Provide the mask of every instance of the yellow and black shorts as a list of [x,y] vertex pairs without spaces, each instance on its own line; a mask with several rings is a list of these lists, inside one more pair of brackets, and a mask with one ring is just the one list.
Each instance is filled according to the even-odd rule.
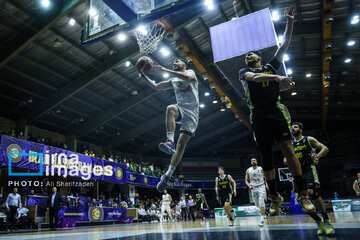
[[[305,168],[302,168],[302,176],[304,183],[305,189],[316,189],[320,188],[320,183],[316,167],[313,165],[312,165]],[[298,190],[297,188],[296,190]]]
[[266,171],[272,170],[274,168],[273,164],[272,153],[272,147],[276,139],[277,143],[293,139],[292,138],[291,131],[291,118],[289,113],[286,107],[279,102],[260,109],[251,109],[250,119],[253,130],[253,135],[257,145],[260,151],[262,160],[263,168]]
[[232,201],[232,194],[230,193],[226,194],[219,194],[219,202],[221,206],[225,206],[223,205],[227,202],[229,202],[231,205]]

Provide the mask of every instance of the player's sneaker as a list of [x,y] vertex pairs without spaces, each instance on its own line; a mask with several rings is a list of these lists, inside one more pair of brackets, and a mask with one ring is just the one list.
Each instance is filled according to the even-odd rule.
[[324,221],[318,221],[316,222],[318,230],[317,233],[319,235],[321,235],[325,233],[325,226]]
[[159,144],[159,147],[160,151],[161,151],[167,154],[172,155],[175,153],[175,143],[169,139],[167,139],[166,142],[163,142]]
[[331,235],[335,234],[335,231],[332,225],[330,220],[329,219],[325,219],[327,220],[324,220],[325,229],[326,235]]
[[165,174],[163,175],[162,175],[160,180],[158,184],[157,185],[157,189],[159,192],[163,192],[164,191],[166,187],[168,182],[171,179]]
[[229,212],[231,213],[230,214],[232,221],[235,221],[236,215],[234,210],[233,210]]
[[283,198],[279,193],[277,197],[273,196],[270,196],[271,200],[272,198],[270,209],[270,215],[273,216],[277,216],[279,213],[280,208],[283,202]]
[[229,227],[230,226],[234,226],[234,219],[230,219]]
[[264,225],[264,220],[260,220],[258,225],[260,226],[258,227],[263,227]]
[[302,210],[306,213],[314,213],[316,212],[316,208],[315,207],[310,200],[309,196],[307,191],[302,191],[302,192],[298,194],[297,201],[302,208]]

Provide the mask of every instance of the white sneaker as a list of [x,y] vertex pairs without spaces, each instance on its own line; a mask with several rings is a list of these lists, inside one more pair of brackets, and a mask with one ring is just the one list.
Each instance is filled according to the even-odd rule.
[[230,220],[229,226],[234,226],[234,220]]

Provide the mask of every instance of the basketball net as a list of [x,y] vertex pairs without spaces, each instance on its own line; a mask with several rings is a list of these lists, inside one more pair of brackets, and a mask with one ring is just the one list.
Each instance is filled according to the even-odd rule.
[[135,29],[134,33],[138,43],[140,50],[141,53],[152,53],[157,50],[158,46],[158,44],[163,38],[164,32],[165,34],[165,29],[164,25],[160,22],[159,21],[155,21],[148,24],[140,26],[139,27]]

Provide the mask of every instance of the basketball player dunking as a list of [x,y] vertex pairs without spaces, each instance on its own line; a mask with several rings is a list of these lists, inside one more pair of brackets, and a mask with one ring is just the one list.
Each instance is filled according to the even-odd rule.
[[163,217],[165,212],[166,212],[171,220],[173,218],[172,215],[170,206],[172,199],[170,195],[168,194],[166,190],[164,190],[164,194],[162,195],[162,199],[161,204],[162,202],[161,209],[161,217],[160,221],[163,222]]
[[[152,81],[143,73],[141,75],[152,89],[157,90],[164,90],[173,89],[176,97],[177,104],[171,105],[168,106],[166,112],[166,121],[167,141],[159,144],[159,149],[164,152],[172,156],[168,171],[162,176],[160,181],[157,186],[158,191],[163,192],[174,171],[180,162],[187,144],[191,137],[194,133],[198,125],[199,115],[199,106],[198,83],[195,72],[192,70],[187,70],[186,60],[176,59],[173,63],[173,71],[160,66],[153,66],[158,70],[172,74],[174,77],[167,81],[164,81],[156,84]],[[181,124],[180,134],[175,150],[174,135],[176,127],[175,123]]]
[[244,87],[247,104],[250,110],[250,121],[252,126],[254,138],[260,151],[265,176],[269,186],[270,197],[272,201],[270,209],[270,215],[278,215],[283,199],[277,191],[275,179],[275,169],[273,165],[272,152],[272,146],[275,139],[278,143],[282,154],[288,159],[289,169],[293,176],[299,190],[298,201],[304,212],[314,212],[315,209],[309,198],[303,182],[300,162],[297,158],[293,150],[291,139],[290,127],[290,115],[285,106],[280,103],[280,84],[288,88],[292,88],[294,84],[291,78],[284,76],[276,75],[276,70],[280,67],[284,54],[289,46],[293,28],[294,16],[295,8],[292,6],[283,13],[287,19],[286,29],[284,35],[284,42],[281,47],[277,50],[274,56],[264,67],[261,63],[261,55],[255,51],[248,52],[245,56],[245,62],[248,67],[244,68],[239,71],[239,77]]
[[[224,209],[227,216],[230,221],[230,222],[229,226],[233,226],[236,217],[234,209],[231,207],[232,197],[233,193],[236,198],[237,193],[236,190],[236,183],[233,178],[229,175],[225,174],[224,168],[221,166],[219,166],[218,169],[219,176],[215,178],[215,191],[218,198],[221,206],[223,206]],[[233,184],[233,188],[232,186],[231,184]]]
[[[324,204],[323,200],[319,194],[320,183],[317,172],[316,165],[318,165],[319,159],[325,156],[329,151],[327,147],[323,144],[313,137],[309,136],[302,136],[303,128],[303,124],[299,122],[293,122],[292,125],[292,133],[294,137],[292,142],[295,153],[299,160],[301,165],[303,175],[302,176],[305,183],[305,186],[310,196],[313,201],[316,208],[321,214],[323,218],[322,220],[316,213],[308,213],[309,217],[310,216],[316,221],[318,229],[318,235],[325,234],[330,235],[335,233],[326,211],[326,208]],[[319,150],[318,154],[315,150]],[[295,184],[295,190],[297,187]]]
[[262,168],[258,165],[257,159],[254,157],[252,158],[251,159],[251,163],[252,167],[248,168],[246,172],[245,179],[245,183],[249,188],[251,191],[252,197],[254,202],[256,206],[259,210],[261,216],[260,217],[259,225],[261,228],[264,224],[265,211],[265,207],[266,189],[268,189],[267,183],[264,176],[264,172]]
[[353,188],[355,192],[357,197],[360,197],[360,172],[358,172],[357,175],[357,179],[354,181]]
[[204,203],[209,211],[209,207],[206,200],[205,195],[206,194],[202,193],[202,189],[200,188],[199,187],[198,192],[196,195],[196,208],[199,213],[200,214],[202,215],[202,219],[205,220],[204,209]]

